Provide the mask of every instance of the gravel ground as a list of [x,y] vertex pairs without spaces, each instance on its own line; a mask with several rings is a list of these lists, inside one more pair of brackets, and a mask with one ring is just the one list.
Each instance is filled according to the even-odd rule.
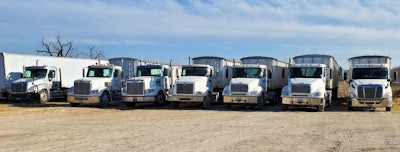
[[2,102],[0,106],[0,151],[208,151],[342,151],[400,151],[400,113],[396,111],[390,113],[380,109],[374,112],[364,111],[347,112],[345,105],[337,105],[331,111],[323,112],[313,112],[303,109],[292,109],[286,112],[280,111],[280,106],[267,106],[261,111],[256,111],[252,108],[235,106],[231,111],[224,110],[222,105],[213,106],[210,110],[203,110],[198,106],[185,105],[180,109],[171,109],[168,105],[160,108],[149,105],[141,105],[135,109],[130,109],[119,103],[104,109],[93,107],[71,107],[65,102],[53,102],[45,105],[21,103],[15,104]]

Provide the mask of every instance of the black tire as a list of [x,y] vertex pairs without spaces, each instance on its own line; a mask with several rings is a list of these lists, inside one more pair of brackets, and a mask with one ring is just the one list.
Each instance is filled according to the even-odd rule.
[[205,98],[203,102],[203,109],[208,109],[211,101],[211,96],[212,98],[211,92],[208,92],[206,97]]
[[391,111],[391,107],[386,107],[386,111],[389,112]]
[[179,105],[180,103],[176,101],[172,101],[171,104],[173,108],[179,108]]
[[257,106],[256,104],[257,108],[255,109],[259,110],[262,110],[263,109],[264,101],[265,101],[264,94],[260,97],[258,97],[257,102]]
[[282,111],[287,111],[289,107],[290,106],[282,104]]
[[350,111],[354,111],[354,108],[350,105],[352,104],[351,101],[348,101],[347,104],[347,110]]
[[320,112],[324,112],[324,106],[323,105],[319,105],[318,107],[317,105],[317,111]]
[[109,104],[110,100],[110,96],[105,90],[105,93],[104,91],[100,97],[99,107],[107,107]]
[[39,95],[39,99],[40,103],[44,104],[48,103],[49,99],[49,95],[47,91],[48,90],[42,90],[38,93]]
[[159,92],[156,97],[156,100],[154,104],[157,106],[161,106],[165,104],[166,104],[166,96],[161,92]]
[[134,108],[136,105],[136,103],[134,102],[125,102],[125,105],[128,107]]
[[71,107],[77,107],[81,104],[78,103],[70,103]]
[[230,103],[224,103],[225,110],[226,109],[231,109],[232,104]]

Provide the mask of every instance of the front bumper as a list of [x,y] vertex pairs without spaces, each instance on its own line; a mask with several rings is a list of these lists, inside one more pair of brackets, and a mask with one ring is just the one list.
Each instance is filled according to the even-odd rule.
[[171,101],[186,102],[200,102],[202,103],[205,99],[205,97],[203,96],[186,95],[172,95],[170,96],[169,96],[168,100]]
[[89,104],[96,104],[100,103],[100,97],[98,96],[81,95],[80,95],[67,95],[67,101],[71,103]]
[[9,93],[8,96],[8,100],[15,101],[23,101],[32,100],[39,99],[38,95],[34,93]]
[[323,105],[323,99],[321,98],[304,97],[303,97],[282,97],[282,104],[287,105],[304,106],[316,106]]
[[127,102],[142,103],[148,103],[156,101],[156,96],[122,96],[122,102]]
[[258,96],[251,96],[235,95],[224,95],[223,97],[223,101],[224,103],[241,104],[257,104],[258,98]]
[[360,100],[355,98],[351,98],[351,107],[369,108],[377,108],[392,107],[392,101],[388,100],[390,99],[367,100]]

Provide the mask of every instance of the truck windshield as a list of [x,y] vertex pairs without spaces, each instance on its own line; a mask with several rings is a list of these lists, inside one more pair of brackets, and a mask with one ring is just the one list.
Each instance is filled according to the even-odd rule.
[[161,76],[162,74],[162,69],[160,68],[138,68],[137,71],[137,76]]
[[388,69],[386,68],[355,68],[354,70],[353,68],[352,77],[354,79],[387,79],[388,77]]
[[186,67],[182,69],[182,76],[207,76],[209,75],[208,68],[202,67]]
[[105,68],[89,68],[87,73],[87,77],[111,77],[112,75],[113,69]]
[[44,78],[46,77],[47,69],[26,69],[24,74],[24,78]]
[[233,69],[233,73],[232,77],[235,78],[258,78],[262,75],[260,75],[262,71],[260,68],[235,68]]
[[322,68],[320,67],[294,67],[290,69],[290,78],[322,78]]

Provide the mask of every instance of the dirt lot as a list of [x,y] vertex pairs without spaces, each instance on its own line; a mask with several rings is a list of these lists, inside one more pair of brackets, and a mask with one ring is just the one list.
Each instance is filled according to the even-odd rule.
[[200,106],[185,105],[180,109],[171,109],[169,105],[160,108],[149,105],[141,105],[136,109],[127,108],[123,104],[117,103],[110,107],[103,109],[95,107],[71,107],[65,102],[52,102],[46,105],[27,103],[0,103],[0,151],[400,151],[400,114],[397,110],[385,113],[383,108],[374,112],[364,111],[348,112],[342,100],[337,100],[332,110],[325,112],[313,112],[303,109],[292,109],[287,112],[280,111],[280,106],[267,106],[261,111],[255,111],[251,108],[234,106],[232,110],[226,111],[221,104],[214,106],[209,110],[201,110]]

